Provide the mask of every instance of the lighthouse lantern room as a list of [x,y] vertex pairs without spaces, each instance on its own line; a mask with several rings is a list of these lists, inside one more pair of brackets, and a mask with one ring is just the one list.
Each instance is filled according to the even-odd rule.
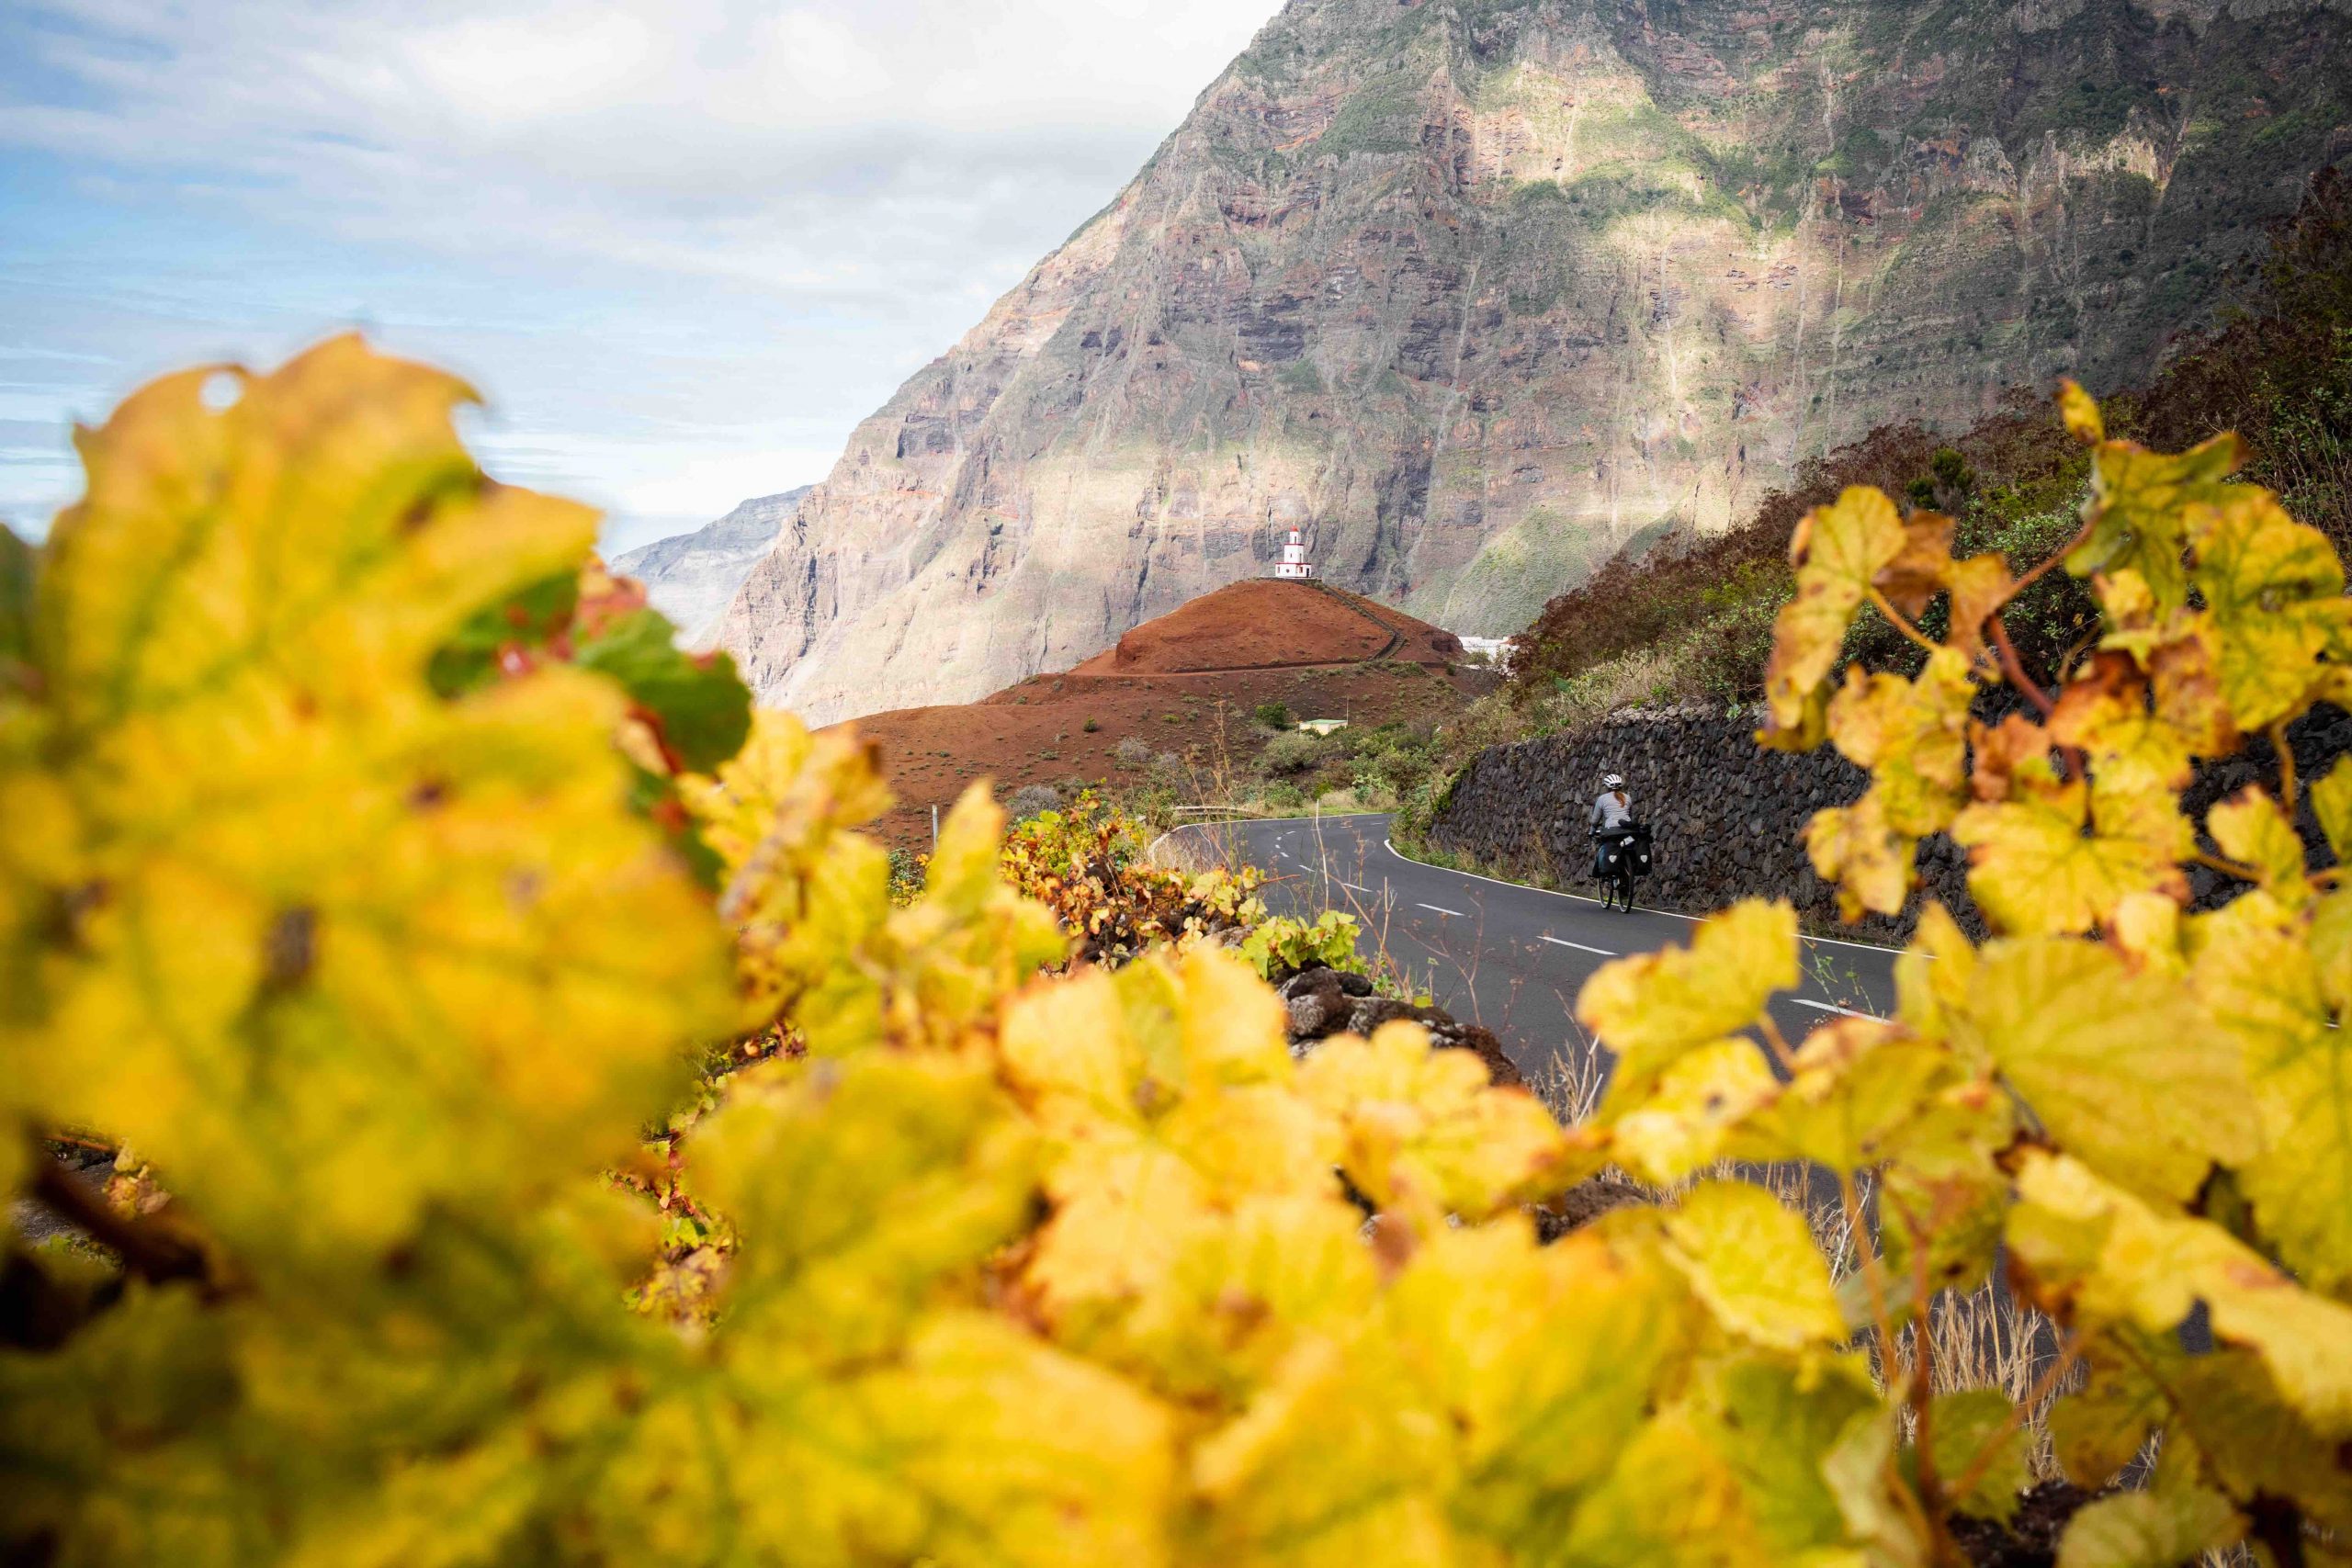
[[1314,569],[1306,557],[1306,547],[1302,528],[1292,527],[1287,532],[1282,553],[1282,558],[1274,573],[1279,580],[1308,580],[1314,577]]

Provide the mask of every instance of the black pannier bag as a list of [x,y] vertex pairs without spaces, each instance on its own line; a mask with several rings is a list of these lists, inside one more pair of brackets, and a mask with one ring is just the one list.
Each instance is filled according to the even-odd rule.
[[1639,878],[1647,876],[1651,872],[1652,852],[1651,830],[1645,826],[1635,824],[1621,829],[1605,830],[1596,835],[1594,852],[1594,875],[1597,881],[1608,881],[1617,874],[1621,859],[1630,859],[1633,876]]

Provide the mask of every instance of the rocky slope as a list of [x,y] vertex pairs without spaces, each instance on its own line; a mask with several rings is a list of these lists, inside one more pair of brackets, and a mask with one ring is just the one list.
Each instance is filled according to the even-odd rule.
[[1667,526],[1720,527],[1805,456],[1905,414],[1963,421],[2012,384],[2071,372],[2099,387],[2143,375],[2169,332],[2210,310],[2223,274],[2321,164],[2352,151],[2352,8],[2343,0],[1292,0],[1126,188],[865,424],[728,608],[721,632],[764,698],[824,720],[905,703],[967,700],[1035,670],[1066,667],[1205,589],[1266,570],[1278,525],[1304,525],[1326,578],[1464,633],[1515,631],[1546,598],[1629,541]]
[[707,647],[717,639],[721,615],[752,570],[767,553],[813,487],[804,486],[780,494],[746,500],[722,517],[692,533],[667,537],[620,555],[610,563],[612,570],[645,583],[651,604],[673,621],[688,647]]

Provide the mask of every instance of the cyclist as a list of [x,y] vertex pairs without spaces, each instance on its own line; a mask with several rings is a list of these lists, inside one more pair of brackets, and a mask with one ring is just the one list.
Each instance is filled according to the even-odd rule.
[[1596,846],[1595,874],[1605,882],[1604,908],[1615,904],[1630,910],[1634,873],[1631,840],[1638,829],[1631,809],[1630,797],[1621,775],[1611,773],[1603,779],[1603,792],[1595,799],[1589,818]]

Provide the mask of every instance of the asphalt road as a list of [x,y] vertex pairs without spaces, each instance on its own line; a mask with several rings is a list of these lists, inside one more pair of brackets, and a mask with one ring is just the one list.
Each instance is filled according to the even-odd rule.
[[[1574,998],[1587,976],[1612,957],[1690,942],[1690,918],[1638,907],[1631,913],[1602,909],[1597,898],[1530,888],[1409,861],[1389,846],[1387,816],[1366,815],[1196,825],[1179,830],[1182,835],[1218,839],[1234,859],[1260,866],[1272,879],[1264,896],[1273,912],[1311,919],[1327,908],[1353,913],[1364,928],[1364,955],[1385,954],[1453,1015],[1494,1030],[1512,1059],[1532,1079],[1558,1067],[1574,1075],[1592,1062],[1593,1046],[1571,1013]],[[1860,943],[1806,938],[1802,987],[1775,999],[1772,1017],[1792,1042],[1836,1011],[1887,1014],[1894,1004],[1893,951]]]

